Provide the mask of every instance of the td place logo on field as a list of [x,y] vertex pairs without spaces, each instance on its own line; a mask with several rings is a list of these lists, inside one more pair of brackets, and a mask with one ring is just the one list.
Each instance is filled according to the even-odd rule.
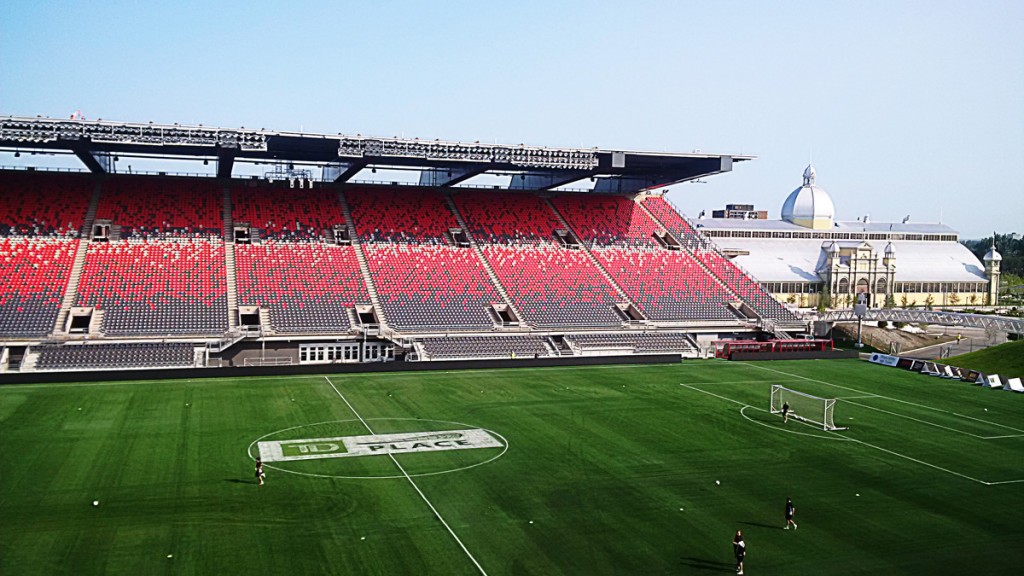
[[288,440],[260,441],[258,447],[261,459],[265,462],[277,462],[380,455],[416,452],[425,452],[502,447],[504,445],[483,429],[463,430],[337,437]]

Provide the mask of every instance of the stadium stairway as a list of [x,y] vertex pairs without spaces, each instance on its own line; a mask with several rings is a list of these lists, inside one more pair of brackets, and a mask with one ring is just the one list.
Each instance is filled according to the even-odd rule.
[[[660,225],[665,231],[665,233],[672,237],[678,244],[681,248],[691,255],[698,266],[720,286],[738,301],[742,300],[736,293],[724,280],[719,277],[699,258],[694,253],[692,247],[688,246],[678,234],[671,230],[640,201],[635,202],[652,220]],[[709,241],[706,249],[713,249]],[[700,234],[695,227],[693,229],[696,234]],[[684,218],[681,213],[680,218]],[[692,224],[687,221],[687,224],[691,224],[692,229]]]
[[453,199],[450,195],[446,195],[445,199],[448,206],[473,249],[482,263],[492,283],[503,300],[518,319],[522,322],[523,316],[502,284],[490,263],[485,256],[479,245],[475,240],[470,232],[466,222],[459,211]]
[[338,196],[350,238],[360,267],[360,271],[382,332],[388,329],[387,321],[374,284],[366,257],[358,237],[350,209],[343,192],[339,191]]
[[259,310],[259,316],[260,326],[264,333],[268,335],[276,334],[276,332],[273,328],[269,309],[261,307]]
[[231,194],[230,185],[223,185],[223,235],[225,251],[225,261],[228,315],[228,331],[235,331],[238,326],[238,307],[236,266]]
[[[754,313],[761,322],[765,331],[772,332],[778,337],[783,338],[791,337],[781,325],[790,329],[803,328],[803,324],[794,316],[793,321],[788,322],[779,318],[772,319],[765,315],[763,310],[759,310],[750,302],[744,300],[726,280],[715,273],[695,251],[697,249],[714,252],[722,258],[726,258],[712,240],[703,233],[673,205],[669,204],[679,217],[693,232],[699,240],[697,247],[689,242],[684,242],[685,238],[681,238],[679,234],[659,218],[644,203],[642,198],[637,198],[637,204],[656,222],[688,252],[692,255],[697,264],[712,278],[739,301],[744,302],[746,309]],[[730,262],[747,281],[756,285],[760,285],[748,272],[733,262]],[[779,308],[785,308],[780,303]],[[773,295],[768,297],[774,299]]]
[[543,198],[544,203],[546,204],[556,217],[561,225],[567,230],[571,231],[574,236],[580,240],[580,249],[597,269],[608,284],[614,288],[617,293],[620,302],[628,303],[631,307],[639,313],[643,314],[640,307],[628,297],[626,293],[594,255],[582,240],[582,236],[575,230],[571,227],[567,221],[548,198]]
[[39,359],[40,353],[29,349],[25,353],[18,370],[20,372],[34,372]]
[[53,335],[64,334],[68,316],[74,303],[86,258],[87,250],[101,194],[101,185],[96,183],[82,226],[75,256],[61,305],[53,331]]
[[[738,302],[743,302],[742,298],[733,290],[731,286],[711,270],[694,252],[694,248],[676,233],[667,226],[646,206],[638,199],[637,204],[651,219],[659,224],[665,231],[665,233],[672,237],[684,250],[692,256],[694,262],[711,278]],[[701,239],[701,246],[708,250],[717,250],[711,242],[705,237],[679,212],[680,219],[681,217]],[[757,315],[756,320],[764,321],[760,314],[748,304],[746,308]]]

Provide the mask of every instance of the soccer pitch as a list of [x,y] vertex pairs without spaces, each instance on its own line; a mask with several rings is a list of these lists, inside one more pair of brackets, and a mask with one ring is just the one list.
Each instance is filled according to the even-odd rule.
[[[742,363],[697,360],[674,365],[593,367],[0,386],[0,574],[479,574],[733,574],[731,536],[742,528],[748,547],[747,574],[957,574],[1019,570],[1024,556],[1024,397],[850,360]],[[770,389],[776,384],[836,401],[835,423],[850,429],[830,433],[768,412]],[[784,531],[785,497],[793,497],[799,530]],[[266,485],[256,485],[253,457],[265,457]]]

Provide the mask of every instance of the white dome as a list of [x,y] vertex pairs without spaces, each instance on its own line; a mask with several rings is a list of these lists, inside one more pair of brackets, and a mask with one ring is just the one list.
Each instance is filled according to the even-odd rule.
[[783,204],[781,214],[782,219],[802,226],[818,229],[831,228],[835,213],[834,205],[828,193],[823,189],[815,185],[816,172],[812,166],[808,166],[804,173],[804,184],[789,195]]
[[885,248],[884,252],[886,256],[890,256],[895,254],[895,248],[894,246],[890,241]]
[[994,247],[984,255],[983,259],[985,262],[994,261],[1001,261],[1002,259],[1001,255],[996,251]]

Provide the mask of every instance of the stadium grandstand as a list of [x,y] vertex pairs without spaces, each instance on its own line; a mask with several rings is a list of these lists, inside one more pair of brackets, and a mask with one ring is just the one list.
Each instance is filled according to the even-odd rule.
[[[807,325],[720,250],[704,228],[677,211],[658,191],[668,185],[724,173],[752,157],[516,146],[184,126],[7,117],[0,120],[0,149],[18,153],[61,154],[77,159],[81,169],[57,171],[32,165],[0,169],[0,371],[27,372],[340,364],[404,361],[551,359],[656,354],[696,357],[713,352],[712,342],[725,338],[796,334]],[[142,172],[121,169],[129,158],[162,159],[215,165],[206,176],[172,171]],[[367,179],[379,169],[415,175],[403,182]],[[272,168],[260,176],[252,170],[268,164]]]

